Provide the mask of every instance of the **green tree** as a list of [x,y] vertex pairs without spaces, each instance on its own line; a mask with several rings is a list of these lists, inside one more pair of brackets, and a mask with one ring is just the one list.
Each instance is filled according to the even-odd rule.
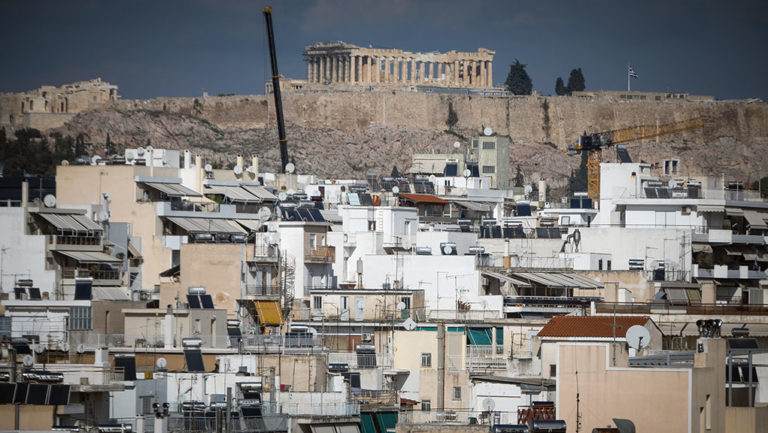
[[768,176],[762,178],[758,181],[755,181],[751,186],[751,190],[755,190],[760,192],[761,197],[768,197]]
[[448,108],[448,116],[445,123],[449,130],[452,130],[458,122],[458,116],[453,106],[452,102],[449,101]]
[[555,84],[555,91],[556,95],[560,96],[567,95],[568,91],[564,84],[562,77],[558,77]]
[[114,144],[111,140],[110,134],[108,133],[106,138],[105,151],[105,155],[112,155],[116,153],[115,145]]
[[571,70],[568,82],[567,87],[568,95],[575,91],[582,91],[586,89],[585,80],[581,68]]
[[526,65],[520,63],[518,59],[515,59],[515,63],[510,66],[510,71],[506,79],[505,84],[506,89],[516,95],[530,95],[533,88],[531,79],[525,69]]
[[520,165],[518,164],[516,168],[516,173],[514,179],[514,186],[517,187],[523,187],[524,185],[524,177],[521,171]]

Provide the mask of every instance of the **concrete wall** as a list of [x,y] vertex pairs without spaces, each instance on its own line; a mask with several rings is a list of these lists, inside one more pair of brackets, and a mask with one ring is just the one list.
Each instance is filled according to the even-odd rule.
[[[19,430],[26,430],[49,431],[54,424],[54,412],[55,406],[19,405]],[[15,405],[0,405],[0,430],[6,431],[10,431],[14,430],[15,413]]]
[[768,406],[762,406],[758,407],[725,407],[725,433],[758,433],[766,431],[768,427]]
[[206,287],[206,292],[211,295],[216,308],[226,309],[228,315],[234,317],[237,310],[236,300],[242,298],[241,276],[244,262],[246,244],[183,244],[181,248],[181,262],[180,289],[179,298],[182,302],[186,302],[187,287],[198,286]]
[[0,254],[2,258],[2,268],[0,272],[0,285],[4,292],[13,294],[15,280],[29,278],[33,279],[35,287],[39,287],[42,292],[48,292],[53,300],[55,291],[55,270],[46,270],[45,250],[46,246],[46,236],[26,235],[26,209],[21,208],[1,207],[0,212],[0,227],[4,227],[0,232]]

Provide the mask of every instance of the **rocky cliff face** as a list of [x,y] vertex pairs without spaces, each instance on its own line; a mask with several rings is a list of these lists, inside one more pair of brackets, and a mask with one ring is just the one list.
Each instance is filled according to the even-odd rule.
[[[578,167],[580,158],[568,156],[565,150],[568,142],[574,142],[580,133],[610,130],[644,124],[658,125],[699,116],[709,116],[715,121],[709,127],[629,144],[633,160],[656,163],[666,158],[680,158],[683,174],[722,173],[731,179],[754,180],[768,173],[768,104],[739,102],[627,101],[582,97],[484,97],[472,95],[446,95],[410,92],[313,92],[288,92],[284,95],[289,151],[300,171],[334,178],[359,177],[367,172],[388,173],[395,165],[401,170],[408,168],[412,152],[453,151],[452,144],[478,134],[483,127],[490,126],[497,133],[511,137],[510,164],[519,164],[528,181],[545,179],[554,187],[564,186],[572,168]],[[66,135],[84,134],[87,140],[97,144],[104,143],[108,132],[112,141],[128,147],[146,145],[148,139],[154,146],[175,149],[188,149],[224,164],[231,163],[238,153],[259,155],[264,170],[277,170],[279,158],[272,100],[262,95],[199,98],[163,98],[141,101],[119,101],[108,108],[82,113],[57,130]],[[449,102],[457,113],[458,121],[453,132],[445,131]],[[612,152],[606,151],[603,160],[614,160]]]

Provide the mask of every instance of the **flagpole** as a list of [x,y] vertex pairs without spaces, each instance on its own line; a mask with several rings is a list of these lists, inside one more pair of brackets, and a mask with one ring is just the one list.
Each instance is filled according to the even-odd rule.
[[627,91],[629,92],[631,91],[630,80],[630,65],[628,62],[627,73]]

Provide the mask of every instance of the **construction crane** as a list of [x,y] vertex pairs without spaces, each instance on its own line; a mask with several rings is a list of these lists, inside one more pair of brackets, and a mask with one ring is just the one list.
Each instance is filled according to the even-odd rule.
[[287,142],[282,106],[280,86],[279,80],[280,76],[278,72],[272,20],[271,15],[271,7],[267,6],[263,11],[266,22],[272,74],[272,84],[275,103],[275,109],[277,118],[278,134],[280,150],[281,164],[281,172],[284,173],[289,170],[286,168],[289,162]]
[[692,119],[661,125],[644,125],[621,129],[581,135],[577,144],[568,144],[569,154],[574,155],[588,152],[587,166],[588,174],[588,196],[597,203],[600,195],[600,165],[602,158],[602,149],[617,145],[619,155],[622,162],[631,162],[626,151],[626,145],[620,147],[620,144],[679,132],[703,127],[707,125],[709,119],[705,117],[697,117]]

